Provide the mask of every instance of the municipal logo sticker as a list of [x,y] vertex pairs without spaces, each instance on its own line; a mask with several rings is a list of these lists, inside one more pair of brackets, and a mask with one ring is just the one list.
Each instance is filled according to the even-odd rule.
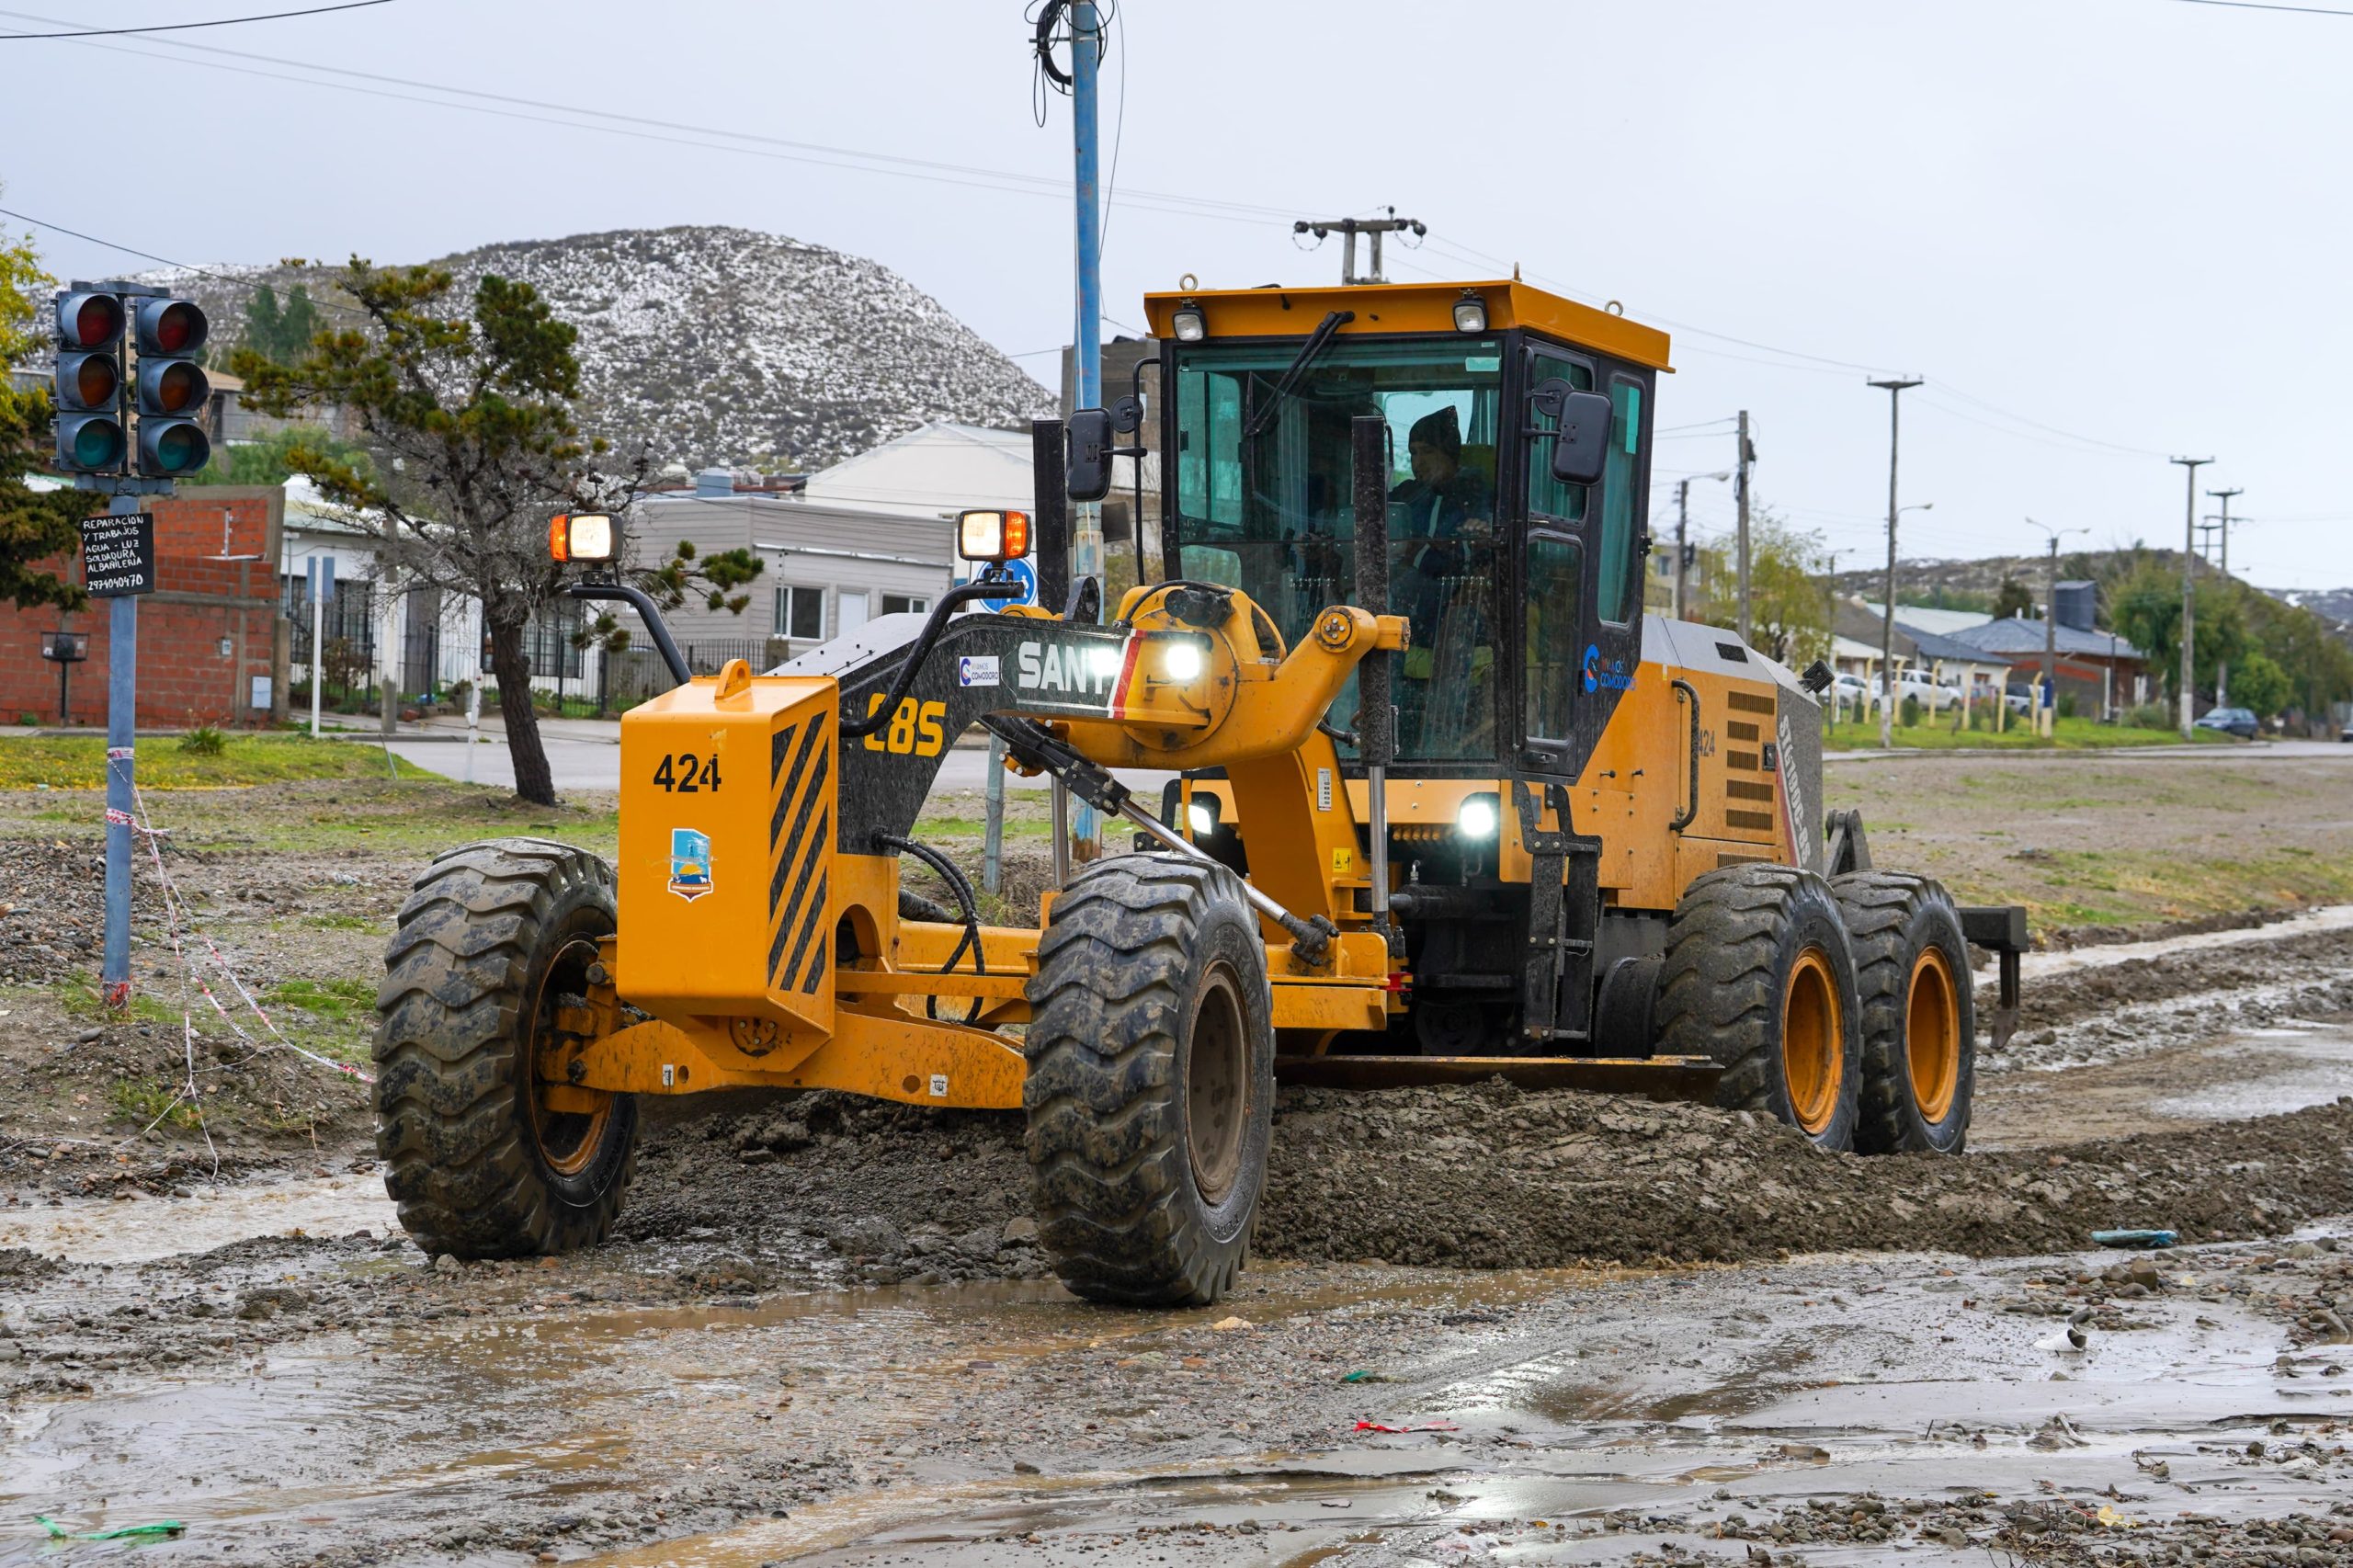
[[707,834],[688,828],[673,828],[671,837],[669,891],[690,903],[712,891],[710,839]]
[[960,687],[993,687],[1000,685],[999,659],[997,655],[968,655],[958,658],[958,680]]

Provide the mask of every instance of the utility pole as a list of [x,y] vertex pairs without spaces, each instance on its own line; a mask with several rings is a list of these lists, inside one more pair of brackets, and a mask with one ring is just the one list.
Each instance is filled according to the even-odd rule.
[[1923,383],[1919,378],[1870,381],[1870,385],[1891,393],[1891,448],[1887,535],[1888,550],[1884,589],[1882,657],[1884,688],[1881,695],[1881,743],[1883,749],[1893,749],[1895,693],[1893,645],[1894,642],[1895,576],[1897,558],[1898,488],[1898,462],[1900,434],[1900,392]]
[[1736,571],[1736,630],[1743,645],[1749,644],[1752,633],[1750,518],[1751,515],[1750,473],[1755,455],[1749,433],[1749,414],[1745,408],[1738,413],[1735,492],[1737,513]]
[[2042,668],[2042,687],[2038,695],[2036,725],[2039,733],[2047,736],[2055,735],[2056,601],[2058,540],[2063,536],[2089,531],[2082,528],[2056,529],[2029,517],[2024,521],[2046,533],[2049,539],[2045,614],[2046,632]]
[[[1419,237],[1427,233],[1426,225],[1416,219],[1396,217],[1393,205],[1383,210],[1388,216],[1371,220],[1347,219],[1325,221],[1297,220],[1294,224],[1294,234],[1312,233],[1320,241],[1336,232],[1344,237],[1342,286],[1385,283],[1382,268],[1382,238],[1385,233],[1409,232]],[[1361,277],[1356,273],[1357,236],[1360,233],[1370,236],[1370,273]]]
[[[2228,566],[2229,509],[2232,499],[2244,493],[2243,487],[2207,492],[2208,497],[2219,500],[2220,513],[2217,526],[2220,537],[2220,573],[2226,585],[2229,579]],[[2225,659],[2218,661],[2217,706],[2227,706],[2228,668]]]
[[1688,501],[1690,480],[1687,477],[1677,483],[1678,511],[1672,595],[1672,618],[1678,621],[1685,620],[1687,582],[1688,532]]
[[2196,556],[2196,532],[2197,468],[2210,464],[2213,460],[2174,457],[2169,461],[2185,467],[2186,487],[2186,517],[2185,548],[2182,568],[2182,608],[2180,637],[2178,728],[2184,742],[2193,741],[2194,699],[2193,695],[2194,570]]

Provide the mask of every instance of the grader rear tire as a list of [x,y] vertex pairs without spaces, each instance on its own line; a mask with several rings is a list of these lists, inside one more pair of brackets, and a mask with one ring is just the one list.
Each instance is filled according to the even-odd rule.
[[442,854],[417,881],[387,950],[376,1038],[378,1147],[402,1224],[426,1251],[474,1258],[562,1253],[601,1241],[609,1231],[633,1168],[639,1108],[632,1095],[597,1096],[592,1110],[549,1109],[535,1071],[535,1052],[552,1032],[559,998],[583,994],[598,939],[615,929],[614,875],[602,859],[583,850],[548,840],[508,837]]
[[1718,1088],[1718,1106],[1775,1116],[1823,1148],[1846,1149],[1853,1145],[1859,1106],[1861,1037],[1854,962],[1837,903],[1828,884],[1813,873],[1782,866],[1754,863],[1710,872],[1693,881],[1675,911],[1660,979],[1656,1012],[1664,1051],[1712,1057],[1723,1069]]
[[1131,1305],[1206,1305],[1226,1291],[1244,1265],[1265,1181],[1274,1093],[1271,999],[1259,926],[1231,870],[1164,855],[1140,854],[1102,860],[1084,869],[1053,903],[1031,985],[1024,1101],[1040,1239],[1065,1287],[1089,1300]]
[[1957,1154],[1963,1151],[1973,1096],[1974,1015],[1968,947],[1956,908],[1942,884],[1917,874],[1873,871],[1849,874],[1834,880],[1857,966],[1863,1035],[1862,1088],[1855,1146],[1863,1153],[1928,1152]]

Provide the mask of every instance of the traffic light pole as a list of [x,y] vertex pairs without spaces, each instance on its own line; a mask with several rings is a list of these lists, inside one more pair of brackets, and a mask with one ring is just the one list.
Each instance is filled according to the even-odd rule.
[[[130,987],[130,925],[133,847],[131,832],[135,812],[134,779],[138,605],[136,594],[112,597],[109,614],[108,742],[102,993],[108,1006],[119,1008],[127,1004]],[[136,516],[140,508],[137,494],[118,494],[110,499],[108,516]]]

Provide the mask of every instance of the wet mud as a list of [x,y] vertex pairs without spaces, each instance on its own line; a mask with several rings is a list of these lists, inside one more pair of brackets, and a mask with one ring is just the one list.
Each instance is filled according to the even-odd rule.
[[[464,1266],[423,1255],[398,1231],[364,1149],[347,1140],[222,1185],[177,1156],[34,1145],[0,1170],[0,1563],[50,1560],[31,1513],[87,1531],[173,1517],[190,1527],[143,1557],[258,1563],[1266,1562],[2353,1562],[2353,929],[2315,922],[2165,949],[2038,955],[2021,1037],[1983,1063],[1972,1153],[1959,1160],[1824,1153],[1777,1124],[1707,1108],[1483,1086],[1282,1096],[1255,1262],[1239,1294],[1205,1312],[1106,1312],[1069,1299],[1035,1244],[1017,1118],[879,1106],[830,1096],[733,1096],[660,1106],[614,1243],[566,1259]],[[2170,1227],[2189,1245],[2154,1255],[2084,1252],[2093,1229]]]

